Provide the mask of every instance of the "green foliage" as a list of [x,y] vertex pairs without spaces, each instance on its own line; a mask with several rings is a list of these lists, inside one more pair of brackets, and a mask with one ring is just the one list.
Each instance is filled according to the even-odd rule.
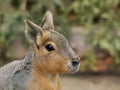
[[[119,20],[120,12],[120,1],[118,0],[114,1],[116,0],[81,0],[80,11],[77,13],[80,14],[79,21],[81,22],[78,22],[84,26],[84,32],[86,36],[86,41],[91,45],[94,52],[89,53],[86,60],[86,63],[88,59],[91,60],[91,55],[94,61],[96,61],[96,57],[93,55],[96,55],[96,52],[99,47],[100,50],[104,50],[108,51],[111,56],[112,56],[113,60],[114,63],[112,64],[116,67],[119,67],[120,65],[120,24]],[[91,66],[92,64],[93,63],[89,63],[88,66]],[[85,56],[86,56],[86,54],[82,55]],[[92,70],[94,70],[93,68]]]
[[4,14],[4,19],[3,17],[4,21],[0,24],[0,56],[1,54],[0,60],[2,64],[2,60],[6,61],[7,60],[14,57],[13,53],[12,52],[12,47],[11,49],[12,45],[11,47],[12,43],[17,39],[15,38],[21,38],[24,43],[25,38],[24,35],[24,28],[23,19],[24,17],[28,17],[28,15],[24,13],[25,14],[18,13],[20,12],[14,12],[16,13],[11,13],[8,15]]
[[15,37],[19,37],[23,38],[23,42],[25,40],[23,35],[24,31],[24,27],[23,20],[25,18],[29,18],[36,23],[39,24],[42,19],[43,14],[48,10],[52,11],[55,18],[54,19],[56,28],[61,32],[66,35],[67,38],[70,38],[71,34],[70,32],[70,28],[74,25],[79,25],[83,27],[85,35],[86,34],[88,34],[88,38],[86,35],[86,40],[92,47],[93,51],[90,53],[85,53],[83,56],[87,57],[85,67],[88,67],[92,69],[96,61],[95,52],[97,47],[99,46],[99,49],[103,50],[107,50],[114,59],[114,65],[119,67],[120,63],[120,54],[119,56],[120,50],[120,21],[119,23],[120,17],[119,19],[120,13],[120,0],[28,0],[25,2],[26,0],[3,0],[5,1],[0,0],[0,27],[0,55],[1,55],[0,59],[3,59],[12,58],[10,47],[11,43],[17,38]]
[[92,49],[87,52],[81,54],[82,57],[85,61],[82,60],[81,63],[82,61],[82,65],[80,70],[83,71],[92,71],[90,70],[95,71],[97,71],[96,64],[96,60],[95,59],[96,57],[94,49]]
[[[92,46],[94,49],[95,51],[97,46],[98,48],[99,46],[99,49],[103,50],[107,50],[112,57],[113,57],[114,63],[115,66],[119,66],[120,64],[120,33],[119,26],[113,25],[114,24],[107,25],[105,24],[103,25],[104,24],[100,25],[88,26],[87,29],[86,33],[88,34],[88,37],[86,37],[90,39],[87,39],[87,43],[88,41]],[[95,60],[97,59],[95,58],[94,58]],[[96,54],[95,52],[94,54]],[[90,34],[91,33],[93,34]]]

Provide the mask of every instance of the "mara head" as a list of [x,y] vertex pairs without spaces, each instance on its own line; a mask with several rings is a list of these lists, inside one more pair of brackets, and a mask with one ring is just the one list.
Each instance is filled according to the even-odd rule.
[[25,33],[27,38],[29,42],[32,46],[34,54],[34,58],[33,62],[34,66],[38,68],[40,70],[44,72],[51,73],[62,73],[69,72],[73,73],[78,71],[80,66],[79,61],[80,61],[79,58],[72,49],[65,37],[54,29],[52,14],[50,11],[47,11],[43,19],[43,21],[41,25],[39,26],[28,20],[25,21],[26,25],[26,28]]

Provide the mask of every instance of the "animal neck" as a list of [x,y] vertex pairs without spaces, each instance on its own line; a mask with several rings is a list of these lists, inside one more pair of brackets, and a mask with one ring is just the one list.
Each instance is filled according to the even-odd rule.
[[37,90],[39,90],[39,89],[40,87],[41,89],[40,90],[56,90],[60,90],[60,79],[59,74],[50,74],[43,72],[42,71],[37,69],[38,68],[33,67],[33,70],[32,71],[34,84],[32,84],[33,86],[38,88]]
[[33,51],[32,46],[30,46],[24,59],[25,60],[25,64],[26,63],[32,64],[34,55]]
[[46,72],[44,68],[40,67],[40,63],[39,65],[37,61],[36,63],[37,59],[36,61],[34,50],[32,46],[30,46],[25,58],[25,63],[27,63],[31,64],[32,69],[31,67],[32,79],[32,81],[29,87],[30,87],[30,90],[60,90],[60,79],[59,74],[56,74],[54,73],[55,74],[51,73],[53,74]]

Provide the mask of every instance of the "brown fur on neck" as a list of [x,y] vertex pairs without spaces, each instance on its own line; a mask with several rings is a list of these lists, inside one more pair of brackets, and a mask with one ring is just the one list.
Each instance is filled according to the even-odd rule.
[[[79,66],[78,60],[79,60],[78,56],[75,53],[70,46],[68,42],[64,36],[58,32],[54,30],[54,27],[52,18],[52,14],[48,11],[45,15],[45,17],[43,20],[43,24],[40,26],[39,26],[35,24],[30,21],[26,21],[26,35],[28,39],[28,40],[32,46],[33,52],[34,54],[32,62],[32,78],[29,85],[28,86],[28,90],[60,90],[60,84],[59,73],[73,72],[78,70]],[[73,66],[73,61],[77,63],[77,65],[75,66]]]
[[46,72],[42,72],[44,71],[39,68],[38,67],[38,66],[34,64],[33,66],[32,73],[33,77],[32,75],[33,78],[31,82],[28,87],[29,89],[27,90],[60,90],[60,79],[59,74],[49,74]]

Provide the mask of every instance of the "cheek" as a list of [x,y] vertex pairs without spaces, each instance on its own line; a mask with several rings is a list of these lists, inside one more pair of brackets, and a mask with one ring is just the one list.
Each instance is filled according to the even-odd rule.
[[62,56],[58,55],[53,55],[49,58],[48,63],[49,67],[48,68],[52,70],[50,71],[57,72],[64,72],[68,69],[67,68],[68,59]]
[[40,58],[41,58],[39,63],[43,65],[40,66],[45,67],[43,68],[47,70],[45,71],[52,73],[56,73],[67,72],[68,68],[67,67],[69,60],[67,57],[65,57],[59,53],[57,52],[52,53],[48,52],[45,51],[47,50],[40,50],[39,55],[41,55]]

